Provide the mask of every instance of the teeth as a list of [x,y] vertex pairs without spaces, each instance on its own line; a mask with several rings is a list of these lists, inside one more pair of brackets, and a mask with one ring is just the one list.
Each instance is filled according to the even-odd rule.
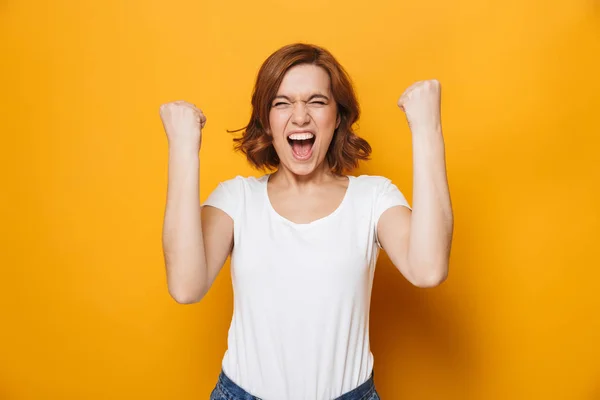
[[296,133],[289,136],[288,139],[295,140],[304,140],[311,139],[315,136],[311,133]]

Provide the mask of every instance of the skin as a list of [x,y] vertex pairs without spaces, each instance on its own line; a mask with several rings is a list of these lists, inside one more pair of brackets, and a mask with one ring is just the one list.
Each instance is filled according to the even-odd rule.
[[[287,72],[271,105],[269,134],[273,137],[273,144],[280,159],[280,167],[270,178],[268,184],[268,194],[273,207],[279,214],[296,223],[307,223],[323,217],[334,211],[342,200],[348,185],[348,177],[331,174],[326,159],[326,155],[334,133],[340,122],[337,110],[337,106],[330,88],[330,79],[326,71],[318,66],[306,64],[293,67]],[[300,161],[294,158],[291,147],[287,138],[289,134],[299,130],[309,131],[315,135],[315,142],[312,148],[312,154],[309,159]]]
[[[272,206],[281,216],[297,223],[307,223],[328,215],[340,204],[348,185],[348,177],[331,174],[325,155],[339,122],[336,104],[331,93],[329,77],[322,68],[311,65],[300,65],[289,70],[284,78],[271,108],[269,133],[281,162],[279,169],[270,177],[267,189]],[[418,82],[407,89],[399,99],[398,105],[405,113],[412,134],[414,183],[412,210],[401,206],[393,207],[384,212],[379,221],[377,231],[380,243],[397,269],[414,285],[420,287],[434,287],[447,278],[453,227],[453,218],[446,175],[444,147],[440,116],[440,83],[432,80]],[[163,247],[170,295],[179,303],[188,304],[200,301],[208,291],[233,248],[233,221],[226,213],[213,207],[200,207],[198,190],[201,129],[207,119],[194,105],[184,102],[173,102],[161,106],[161,117],[169,142],[169,176],[167,202],[163,231]],[[286,135],[295,130],[308,130],[315,134],[315,142],[310,159],[299,161],[293,157]]]
[[453,232],[453,215],[448,185],[445,160],[445,151],[441,120],[441,86],[437,80],[418,81],[409,87],[398,100],[398,105],[405,113],[412,134],[413,154],[413,212],[403,207],[392,207],[381,215],[378,227],[378,235],[382,246],[397,269],[414,285],[420,287],[434,287],[443,282],[448,276],[450,254]]
[[[331,92],[329,76],[325,70],[315,65],[306,64],[293,67],[286,74],[272,103],[269,116],[270,128],[268,133],[272,136],[275,149],[280,158],[281,163],[277,172],[273,176],[285,175],[286,179],[308,182],[314,181],[326,175],[328,166],[324,161],[335,130],[339,125],[340,121],[337,110],[337,105]],[[307,130],[315,134],[316,138],[311,158],[305,161],[298,161],[293,156],[287,138],[289,134],[298,130]]]

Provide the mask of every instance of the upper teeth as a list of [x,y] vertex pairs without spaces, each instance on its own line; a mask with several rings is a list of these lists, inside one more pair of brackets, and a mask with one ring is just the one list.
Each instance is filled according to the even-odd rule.
[[315,136],[311,133],[296,133],[289,136],[289,139],[294,140],[304,140],[311,139]]

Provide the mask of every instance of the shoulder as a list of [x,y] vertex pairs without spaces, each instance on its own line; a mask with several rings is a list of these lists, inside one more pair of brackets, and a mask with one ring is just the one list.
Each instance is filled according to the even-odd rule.
[[361,175],[357,176],[351,176],[352,196],[355,200],[365,205],[369,204],[372,206],[376,204],[384,193],[387,191],[392,184],[391,180],[387,177],[375,175]]
[[221,181],[212,191],[209,196],[210,199],[225,199],[240,204],[254,198],[260,197],[264,192],[268,175],[264,175],[259,177],[237,175],[237,176]]
[[354,176],[350,179],[353,179],[353,184],[358,187],[363,191],[375,192],[376,193],[385,190],[385,188],[392,184],[392,180],[384,176],[372,175],[361,175],[359,176]]
[[257,189],[265,184],[267,179],[268,179],[268,175],[258,176],[260,177],[250,176],[246,176],[238,175],[231,178],[220,182],[218,185],[219,188],[222,188],[231,192],[238,192],[248,190],[252,190]]
[[408,203],[402,191],[393,183],[391,179],[384,176],[366,175],[362,175],[353,178],[357,188],[356,193],[358,193],[362,196],[367,196],[374,201],[374,204],[379,208],[384,208],[390,205],[403,205],[408,207]]
[[210,206],[221,209],[234,220],[240,215],[242,208],[252,203],[252,199],[257,199],[262,192],[263,186],[268,176],[257,177],[249,176],[247,177],[239,175],[220,182],[210,193],[203,206]]

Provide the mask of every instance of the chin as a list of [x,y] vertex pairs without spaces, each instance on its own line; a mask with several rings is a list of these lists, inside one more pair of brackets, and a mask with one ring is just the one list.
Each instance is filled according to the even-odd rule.
[[311,174],[317,169],[315,163],[311,162],[300,163],[294,160],[293,159],[291,163],[287,162],[283,164],[283,168],[284,167],[295,175],[302,176],[306,176]]
[[323,169],[325,160],[325,156],[321,160],[314,152],[310,159],[301,161],[296,159],[291,155],[285,158],[285,161],[280,164],[280,168],[282,167],[295,175],[300,176],[307,176],[312,174]]

